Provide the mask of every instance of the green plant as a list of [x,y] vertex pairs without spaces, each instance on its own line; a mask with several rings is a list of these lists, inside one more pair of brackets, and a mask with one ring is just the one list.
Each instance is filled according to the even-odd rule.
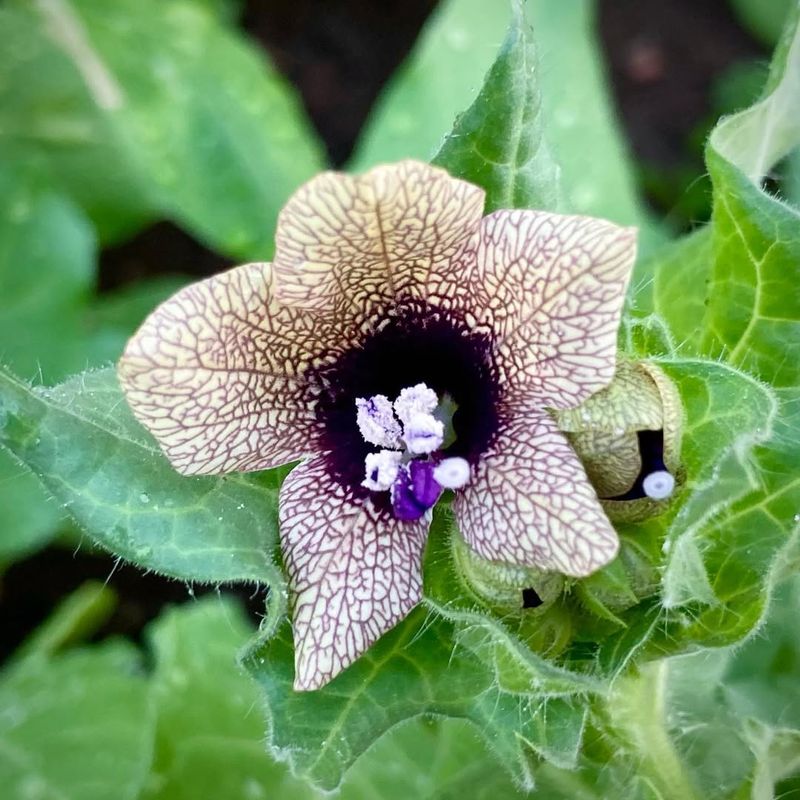
[[[151,663],[128,641],[76,646],[114,604],[107,591],[90,585],[68,601],[7,666],[0,682],[0,781],[19,798],[313,797],[339,787],[343,797],[496,797],[767,798],[799,788],[800,724],[795,698],[800,675],[796,616],[800,485],[795,474],[800,443],[800,211],[763,187],[765,176],[800,146],[800,6],[793,5],[758,102],[716,124],[704,150],[714,201],[711,222],[687,236],[671,240],[639,200],[624,142],[612,115],[591,28],[591,5],[574,0],[523,5],[452,0],[438,9],[411,56],[384,92],[349,167],[356,170],[403,156],[430,160],[487,191],[487,209],[514,207],[596,215],[640,228],[640,252],[626,301],[617,347],[626,358],[656,364],[678,391],[683,417],[680,488],[672,502],[645,519],[616,521],[621,553],[611,565],[560,590],[541,610],[499,608],[473,590],[453,549],[454,523],[449,507],[437,508],[425,556],[423,602],[328,686],[311,693],[295,692],[286,582],[278,556],[278,493],[287,469],[218,477],[184,477],[175,472],[125,404],[111,361],[145,313],[177,285],[173,280],[145,283],[114,298],[94,293],[97,242],[117,242],[156,218],[171,219],[228,257],[270,258],[275,217],[291,191],[322,167],[321,149],[289,88],[234,30],[228,4],[182,0],[103,3],[92,0],[41,0],[0,7],[0,207],[1,357],[0,379],[0,505],[13,513],[0,535],[0,558],[7,563],[72,526],[98,546],[139,567],[193,583],[245,582],[270,587],[264,621],[255,632],[231,602],[210,600],[166,612],[147,629]],[[494,61],[486,41],[506,35]],[[233,665],[237,652],[249,678]]]

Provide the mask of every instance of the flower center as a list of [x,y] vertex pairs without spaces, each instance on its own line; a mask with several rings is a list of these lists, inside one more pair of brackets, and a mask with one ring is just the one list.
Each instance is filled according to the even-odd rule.
[[[395,515],[391,488],[386,488],[398,458],[382,451],[401,454],[399,475],[427,499],[424,489],[433,469],[449,458],[461,458],[467,470],[475,466],[492,441],[498,427],[498,398],[500,390],[490,336],[473,330],[457,314],[417,301],[404,301],[372,321],[369,330],[327,366],[321,367],[313,384],[320,387],[315,402],[321,450],[326,453],[326,465],[333,480],[357,497],[370,497],[378,510]],[[444,467],[436,484],[445,486]]]
[[438,500],[444,489],[459,489],[465,485],[470,475],[469,463],[462,457],[443,457],[443,450],[456,440],[452,422],[456,407],[449,397],[439,399],[436,392],[423,383],[402,389],[393,403],[384,395],[355,399],[357,424],[364,441],[385,448],[365,456],[365,477],[361,485],[372,492],[389,492],[394,515],[403,520],[414,520],[423,516]]

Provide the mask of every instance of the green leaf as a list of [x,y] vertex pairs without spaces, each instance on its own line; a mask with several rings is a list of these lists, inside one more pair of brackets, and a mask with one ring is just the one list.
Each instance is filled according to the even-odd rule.
[[725,675],[725,691],[727,703],[734,708],[739,716],[753,718],[775,728],[791,728],[800,732],[800,696],[796,690],[800,679],[800,623],[797,612],[800,601],[800,580],[796,577],[781,585],[775,593],[765,625],[739,649],[731,660]]
[[412,157],[427,161],[435,154],[458,114],[468,107],[474,99],[502,41],[511,16],[510,7],[506,2],[487,3],[480,0],[447,0],[437,6],[419,37],[410,55],[384,89],[362,133],[348,168],[354,171],[360,171],[380,163]]
[[34,658],[23,661],[0,678],[0,779],[6,796],[13,800],[35,797],[50,800],[129,800],[138,798],[149,769],[152,745],[153,723],[146,682],[141,675],[138,654],[132,646],[120,642],[106,644],[89,651],[75,651],[54,659]]
[[[636,265],[632,288],[628,300],[632,312],[638,316],[649,315],[665,329],[672,345],[667,352],[682,355],[696,355],[704,352],[701,343],[706,331],[698,322],[706,314],[706,287],[704,281],[708,274],[713,254],[711,229],[706,227],[684,237],[657,251],[651,258],[641,260]],[[630,342],[626,350],[645,356],[660,352],[650,349],[646,343],[637,347]],[[695,288],[687,292],[687,287]]]
[[525,19],[521,0],[513,3],[513,18],[505,40],[495,61],[491,67],[476,100],[457,120],[432,162],[446,169],[452,174],[481,186],[486,192],[486,212],[504,208],[530,207],[556,210],[560,206],[558,171],[545,140],[538,86],[538,70],[532,33]]
[[37,376],[48,384],[86,368],[118,357],[127,338],[154,307],[186,281],[176,278],[161,278],[143,282],[116,292],[95,296],[96,244],[93,230],[85,215],[67,198],[50,187],[36,170],[0,164],[0,293],[5,301],[0,308],[0,359],[25,377]]
[[254,632],[237,604],[206,598],[198,602],[166,611],[148,630],[148,638],[156,665],[151,681],[152,698],[157,710],[156,746],[151,778],[143,797],[152,800],[189,800],[257,797],[269,786],[269,797],[303,798],[315,796],[309,787],[291,777],[286,768],[269,757],[264,744],[264,722],[258,688],[236,663],[235,654]]
[[39,159],[90,214],[105,240],[119,238],[154,217],[166,215],[220,250],[236,257],[266,256],[271,251],[276,215],[291,191],[321,167],[320,152],[293,92],[257,51],[226,24],[194,2],[146,0],[40,0],[36,3],[6,3],[0,18],[0,74],[6,76],[0,95],[0,142],[16,156]]
[[[83,797],[73,787],[91,786],[88,798],[135,796],[144,800],[210,800],[271,797],[275,800],[320,800],[324,795],[290,773],[287,764],[278,761],[266,750],[259,688],[236,662],[235,654],[254,632],[236,602],[211,596],[165,611],[145,632],[154,669],[144,677],[136,651],[120,643],[99,645],[52,658],[53,646],[61,649],[89,626],[108,599],[109,589],[88,584],[71,597],[33,638],[45,645],[17,653],[15,671],[0,679],[0,699],[13,698],[0,713],[0,738],[6,733],[6,720],[15,742],[24,739],[24,755],[0,746],[0,775],[23,764],[27,776],[3,787],[13,800],[34,796],[44,798]],[[486,749],[476,731],[464,721],[417,719],[397,728],[379,741],[348,773],[339,796],[344,800],[365,800],[415,797],[446,798],[465,792],[476,800],[520,796]],[[120,794],[114,773],[84,751],[99,744],[106,763],[122,759],[122,771],[136,756],[141,758],[135,781],[127,794],[124,775]],[[24,728],[31,711],[58,726],[58,733],[35,736],[36,727]],[[120,734],[138,723],[140,738],[134,749]],[[98,681],[99,695],[87,702],[86,682]],[[99,705],[109,725],[97,728]],[[25,692],[18,691],[19,677],[25,674]],[[77,665],[87,676],[82,682]],[[37,779],[29,773],[42,769]]]
[[[623,224],[641,224],[640,248],[647,251],[664,237],[651,223],[638,197],[628,151],[613,112],[594,29],[595,4],[584,0],[568,0],[559,3],[537,0],[526,3],[534,34],[512,21],[511,31],[493,67],[491,58],[503,39],[511,13],[510,3],[483,3],[478,0],[450,0],[440,6],[426,26],[414,50],[385,89],[372,114],[349,166],[354,170],[409,156],[427,160],[440,150],[443,137],[451,130],[457,135],[465,124],[473,140],[480,139],[481,160],[471,154],[467,160],[495,180],[519,159],[537,151],[540,140],[545,137],[560,168],[564,207],[571,211],[605,217]],[[511,107],[518,97],[524,100],[526,120],[537,118],[537,128],[529,123],[527,144],[522,139],[519,156],[507,155],[514,142],[492,132],[503,127],[496,122],[521,111],[522,106]],[[496,110],[486,107],[490,96],[501,102]],[[553,202],[552,189],[538,201]],[[448,155],[448,166],[456,169],[456,158]],[[451,137],[448,147],[455,153],[458,149]],[[500,166],[490,164],[500,152]],[[531,60],[533,43],[539,58]],[[482,98],[476,96],[483,83]],[[551,178],[539,179],[547,186]],[[542,162],[551,170],[543,153]],[[535,63],[534,80],[529,77]],[[507,202],[501,194],[496,202]]]
[[792,8],[794,0],[730,0],[730,4],[743,26],[751,33],[770,47],[774,46],[778,40],[783,29],[785,21]]
[[[426,559],[426,580],[430,575],[435,583],[426,586],[426,600],[354,664],[323,689],[308,693],[292,691],[293,655],[290,627],[285,623],[271,639],[250,651],[245,664],[264,689],[268,709],[271,747],[299,773],[326,791],[338,786],[347,770],[375,739],[400,724],[424,714],[469,720],[485,736],[487,746],[519,784],[531,787],[536,765],[542,759],[564,766],[575,764],[587,713],[584,696],[601,688],[591,677],[564,670],[535,655],[497,620],[464,597],[448,554],[451,519],[442,512],[436,516]],[[451,601],[445,606],[444,591]]]
[[254,651],[247,659],[248,667],[265,691],[269,710],[272,747],[298,772],[326,791],[339,786],[344,773],[374,740],[397,724],[420,715],[434,714],[470,719],[486,736],[489,747],[520,783],[532,785],[531,759],[537,753],[563,765],[575,761],[586,713],[580,703],[561,698],[531,697],[502,690],[496,685],[491,671],[462,646],[453,625],[418,608],[329,686],[311,694],[292,692],[293,656],[290,631],[287,624],[266,645]]
[[528,6],[540,58],[539,83],[547,138],[561,171],[561,182],[566,208],[573,212],[607,218],[618,223],[640,226],[639,247],[641,254],[649,251],[664,239],[664,233],[654,223],[645,209],[637,190],[631,156],[614,109],[613,99],[605,75],[603,54],[596,31],[596,2],[582,0],[532,0]]
[[67,199],[44,187],[30,174],[2,165],[0,169],[0,294],[3,300],[0,316],[0,358],[30,377],[38,373],[49,381],[86,367],[87,340],[81,324],[83,307],[90,293],[94,277],[95,242],[92,230],[82,213]]
[[34,389],[4,371],[0,371],[0,443],[35,474],[93,541],[137,565],[183,579],[213,582],[248,579],[273,585],[277,599],[282,596],[282,578],[270,558],[277,539],[276,487],[270,476],[235,476],[215,478],[186,478],[176,473],[128,410],[112,369],[84,375],[52,389]]
[[[0,309],[0,361],[11,366],[18,374],[50,382],[93,365],[117,358],[126,339],[154,305],[179,285],[176,279],[153,280],[97,299],[93,297],[96,252],[94,235],[88,220],[71,201],[49,188],[36,172],[4,164],[0,165],[0,295],[4,300]],[[0,452],[0,506],[4,511],[0,528],[0,565],[14,561],[48,542],[63,523],[64,516],[57,503],[52,502],[34,478],[6,452]]]
[[[234,654],[253,633],[236,604],[205,599],[166,612],[148,630],[156,665],[151,684],[157,715],[156,753],[145,797],[151,800],[193,800],[266,796],[291,800],[323,797],[302,779],[292,777],[286,764],[274,760],[264,746],[264,724],[259,687],[235,663]],[[347,775],[339,796],[344,800],[382,798],[433,797],[480,780],[479,791],[469,796],[488,800],[499,788],[505,797],[517,796],[508,778],[487,755],[478,735],[464,724],[416,720],[384,736]]]
[[[725,450],[716,452],[713,467],[670,523],[663,587],[666,612],[654,629],[650,652],[674,652],[682,641],[717,647],[741,639],[757,626],[764,613],[773,587],[797,562],[800,483],[795,477],[796,454],[800,448],[800,367],[800,300],[791,287],[798,282],[800,259],[800,213],[769,194],[759,184],[764,173],[800,141],[800,118],[795,101],[800,83],[800,39],[797,10],[774,59],[764,98],[752,108],[721,121],[710,138],[706,153],[714,191],[714,213],[709,227],[663,252],[648,268],[653,283],[642,281],[634,299],[634,313],[644,312],[668,326],[677,351],[726,361],[731,372],[741,375],[734,393],[723,401],[731,410],[749,404],[748,420],[730,421],[738,434]],[[690,417],[692,405],[704,402],[701,386],[681,391]],[[716,412],[707,422],[713,430],[718,421]],[[687,444],[695,436],[687,430]]]
[[14,661],[33,658],[47,658],[74,644],[84,641],[97,631],[111,616],[117,605],[117,599],[114,591],[105,584],[93,581],[87,581],[71,594],[67,596],[50,616],[14,653],[12,657]]
[[485,744],[472,725],[463,720],[418,718],[393,729],[373,746],[348,773],[338,797],[342,800],[385,800],[413,798],[434,798],[438,800],[451,800],[458,797],[468,797],[472,800],[510,800],[529,796],[514,785],[507,774],[487,752]]
[[[716,348],[728,362],[751,372],[764,380],[779,386],[792,386],[800,382],[800,300],[795,292],[787,292],[786,287],[796,285],[800,277],[800,238],[797,233],[800,222],[800,212],[764,194],[741,172],[710,150],[709,161],[713,179],[720,180],[714,212],[715,257],[710,277],[707,332],[704,347],[708,352]],[[800,75],[800,37],[797,41],[797,70]],[[800,77],[796,89],[800,93]]]
[[[88,342],[82,315],[93,278],[94,239],[90,227],[80,211],[64,198],[40,185],[34,176],[0,163],[0,298],[0,362],[12,364],[21,374],[32,377],[37,374],[51,380],[85,367]],[[4,509],[0,526],[0,566],[37,549],[55,533],[63,517],[57,505],[49,501],[36,480],[6,453],[0,453],[0,508]]]
[[57,504],[48,497],[36,479],[7,452],[0,451],[0,507],[4,511],[0,523],[0,572],[7,565],[41,547],[54,535],[63,519],[63,515]]

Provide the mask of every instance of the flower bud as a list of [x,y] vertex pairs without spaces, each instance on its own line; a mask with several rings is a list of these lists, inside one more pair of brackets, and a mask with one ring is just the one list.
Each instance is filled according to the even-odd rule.
[[453,532],[451,539],[451,545],[456,568],[470,590],[480,599],[492,607],[510,610],[537,609],[547,608],[561,593],[564,585],[564,579],[562,575],[522,566],[489,561],[476,554],[457,533]]
[[680,485],[682,477],[679,460],[682,413],[680,398],[673,384],[660,368],[651,363],[619,360],[613,382],[576,408],[554,412],[555,419],[579,456],[608,516],[613,520],[634,521],[661,513],[667,506]]

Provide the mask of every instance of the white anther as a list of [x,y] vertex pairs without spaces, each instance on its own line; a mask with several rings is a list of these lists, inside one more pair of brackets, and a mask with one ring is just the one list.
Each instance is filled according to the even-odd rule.
[[675,480],[673,475],[669,472],[665,470],[658,470],[647,475],[644,479],[642,484],[642,488],[645,494],[652,499],[659,500],[665,499],[671,496],[675,486]]
[[413,454],[428,454],[434,452],[442,445],[444,438],[444,424],[428,413],[417,413],[405,424],[403,439],[409,452]]
[[380,452],[368,454],[365,460],[365,470],[366,476],[361,486],[373,491],[385,491],[392,487],[397,477],[401,461],[402,455],[399,451],[381,450]]
[[443,460],[433,469],[433,476],[437,483],[444,488],[453,490],[462,488],[468,481],[470,476],[470,467],[468,462],[464,458],[458,457],[451,457]]
[[356,398],[357,418],[357,424],[360,432],[365,441],[380,447],[396,448],[400,446],[401,427],[394,415],[392,404],[386,396],[378,394],[368,399],[364,398]]
[[417,414],[431,414],[436,408],[439,402],[436,392],[423,383],[419,383],[415,386],[403,389],[394,403],[394,409],[397,416],[404,425],[408,425],[412,418]]

